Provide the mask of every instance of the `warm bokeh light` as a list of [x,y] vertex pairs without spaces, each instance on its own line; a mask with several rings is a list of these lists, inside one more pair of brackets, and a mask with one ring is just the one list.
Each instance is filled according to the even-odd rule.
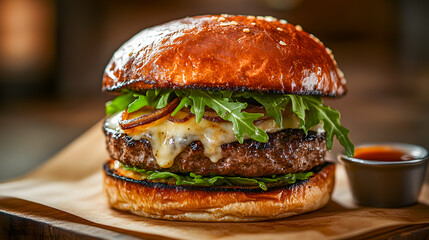
[[[0,67],[9,71],[23,71],[31,69],[44,69],[52,62],[54,47],[54,10],[53,1],[45,0],[2,0],[0,3]],[[22,78],[19,80],[24,80],[31,81],[31,78]]]

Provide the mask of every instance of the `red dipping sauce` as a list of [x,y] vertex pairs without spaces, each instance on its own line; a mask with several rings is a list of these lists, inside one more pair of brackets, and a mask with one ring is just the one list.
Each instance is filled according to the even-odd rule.
[[416,159],[412,156],[400,150],[393,147],[385,146],[369,146],[367,147],[360,147],[356,149],[355,150],[354,158],[373,161],[400,161],[412,160]]

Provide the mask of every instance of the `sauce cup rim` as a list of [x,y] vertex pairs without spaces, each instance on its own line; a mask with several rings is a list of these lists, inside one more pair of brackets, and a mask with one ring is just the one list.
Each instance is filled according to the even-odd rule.
[[427,150],[425,148],[418,145],[405,143],[393,142],[367,142],[369,143],[364,143],[356,145],[355,148],[363,147],[368,146],[384,146],[391,147],[399,149],[403,151],[407,154],[409,154],[415,158],[411,160],[391,161],[383,161],[367,160],[351,157],[346,156],[344,150],[340,154],[341,160],[346,161],[357,163],[365,165],[406,165],[417,164],[425,161],[429,159],[429,155]]

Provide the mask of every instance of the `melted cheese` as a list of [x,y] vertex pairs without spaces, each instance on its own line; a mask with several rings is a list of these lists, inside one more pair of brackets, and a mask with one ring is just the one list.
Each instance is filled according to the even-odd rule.
[[[172,167],[175,157],[187,146],[194,141],[200,141],[204,147],[204,153],[212,162],[216,162],[222,158],[222,152],[221,145],[237,141],[233,130],[233,126],[231,122],[213,122],[203,119],[197,124],[194,117],[183,123],[176,123],[166,120],[163,121],[139,132],[128,133],[134,140],[147,139],[151,144],[154,156],[159,166],[165,168]],[[299,128],[300,119],[294,114],[288,113],[284,117],[283,127],[278,127],[274,120],[270,119],[255,125],[259,128],[267,132],[275,132],[283,129],[292,128]],[[113,115],[106,118],[106,127],[119,132],[124,133],[124,131],[120,128],[119,123],[121,119],[122,112]],[[318,132],[323,132],[323,128],[320,124],[311,129]]]

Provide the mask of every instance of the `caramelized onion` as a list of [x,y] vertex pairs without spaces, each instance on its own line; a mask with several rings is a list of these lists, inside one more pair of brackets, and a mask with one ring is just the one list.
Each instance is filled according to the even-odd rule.
[[204,115],[202,117],[203,119],[214,122],[227,122],[227,121],[223,119],[215,112],[211,112],[205,111]]
[[265,115],[259,118],[253,122],[255,125],[261,124],[263,122],[267,120],[272,119],[271,117]]
[[266,111],[264,107],[263,106],[251,105],[249,104],[243,111],[250,113],[264,113],[262,114],[266,115]]
[[125,119],[128,114],[128,112],[124,110],[123,120],[119,122],[121,128],[125,130],[135,128],[135,127],[148,124],[158,120],[172,113],[177,106],[179,104],[180,100],[179,98],[175,98],[174,100],[167,104],[164,108],[156,110],[149,114],[146,114],[136,118],[130,119]]
[[[192,117],[195,115],[188,110],[190,109],[184,108],[183,107],[184,111],[180,111],[174,116],[169,116],[168,120],[175,123],[183,123],[187,121]],[[179,116],[181,115],[186,115],[183,117]]]

